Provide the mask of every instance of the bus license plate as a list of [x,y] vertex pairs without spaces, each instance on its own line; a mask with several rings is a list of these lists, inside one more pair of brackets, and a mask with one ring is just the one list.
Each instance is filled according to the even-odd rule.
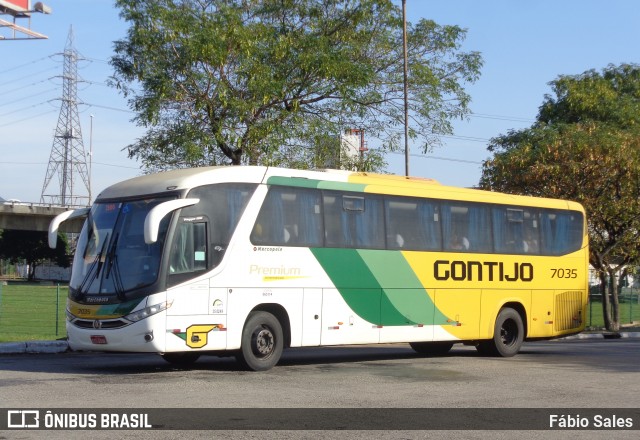
[[91,335],[90,338],[93,344],[107,344],[107,341],[106,336],[102,335]]

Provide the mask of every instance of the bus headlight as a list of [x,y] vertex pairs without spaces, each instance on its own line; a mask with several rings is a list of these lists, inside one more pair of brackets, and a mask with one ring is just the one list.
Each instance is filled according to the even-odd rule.
[[146,307],[143,309],[136,311],[123,317],[126,319],[133,322],[137,322],[150,316],[154,315],[163,311],[171,307],[172,303],[166,301],[161,303]]

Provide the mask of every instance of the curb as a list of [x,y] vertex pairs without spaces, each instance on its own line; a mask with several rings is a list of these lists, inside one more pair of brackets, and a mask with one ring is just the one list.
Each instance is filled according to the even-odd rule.
[[631,339],[640,338],[640,332],[619,332],[615,333],[611,332],[602,332],[600,333],[582,333],[575,335],[562,338],[558,340],[564,340],[587,339]]
[[11,354],[34,353],[61,353],[67,351],[69,348],[67,340],[56,340],[54,341],[34,341],[20,342],[0,343],[0,354]]

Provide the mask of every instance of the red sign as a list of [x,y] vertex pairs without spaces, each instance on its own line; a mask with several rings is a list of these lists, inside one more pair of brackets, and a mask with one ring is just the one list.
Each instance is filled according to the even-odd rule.
[[0,0],[0,6],[16,12],[22,12],[26,10],[30,10],[30,0]]

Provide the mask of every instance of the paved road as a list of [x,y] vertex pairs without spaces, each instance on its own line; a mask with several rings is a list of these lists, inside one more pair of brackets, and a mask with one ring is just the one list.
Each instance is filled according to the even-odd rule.
[[[406,345],[300,349],[286,351],[279,366],[265,373],[240,372],[233,358],[203,357],[192,368],[177,368],[166,363],[157,355],[79,353],[0,355],[0,393],[3,408],[213,408],[217,407],[236,408],[378,408],[382,407],[407,408],[421,407],[465,408],[640,408],[640,339],[622,339],[618,340],[579,340],[526,343],[519,355],[509,359],[480,357],[472,347],[456,346],[446,357],[419,357]],[[278,431],[270,438],[346,438],[401,438],[424,438],[436,434],[422,431],[384,432],[335,431],[327,433],[292,431]],[[142,431],[130,434],[135,438],[212,438],[212,432]],[[512,438],[515,433],[508,431],[463,431],[462,436],[468,438]],[[45,438],[70,438],[62,432],[39,433],[20,431],[20,435],[6,438]],[[258,431],[225,431],[226,438],[265,438],[266,433]],[[527,438],[562,438],[567,432],[527,432]],[[603,432],[581,431],[581,438],[602,438]],[[615,432],[615,438],[637,438],[638,432]],[[109,438],[114,432],[91,432],[91,437]]]

